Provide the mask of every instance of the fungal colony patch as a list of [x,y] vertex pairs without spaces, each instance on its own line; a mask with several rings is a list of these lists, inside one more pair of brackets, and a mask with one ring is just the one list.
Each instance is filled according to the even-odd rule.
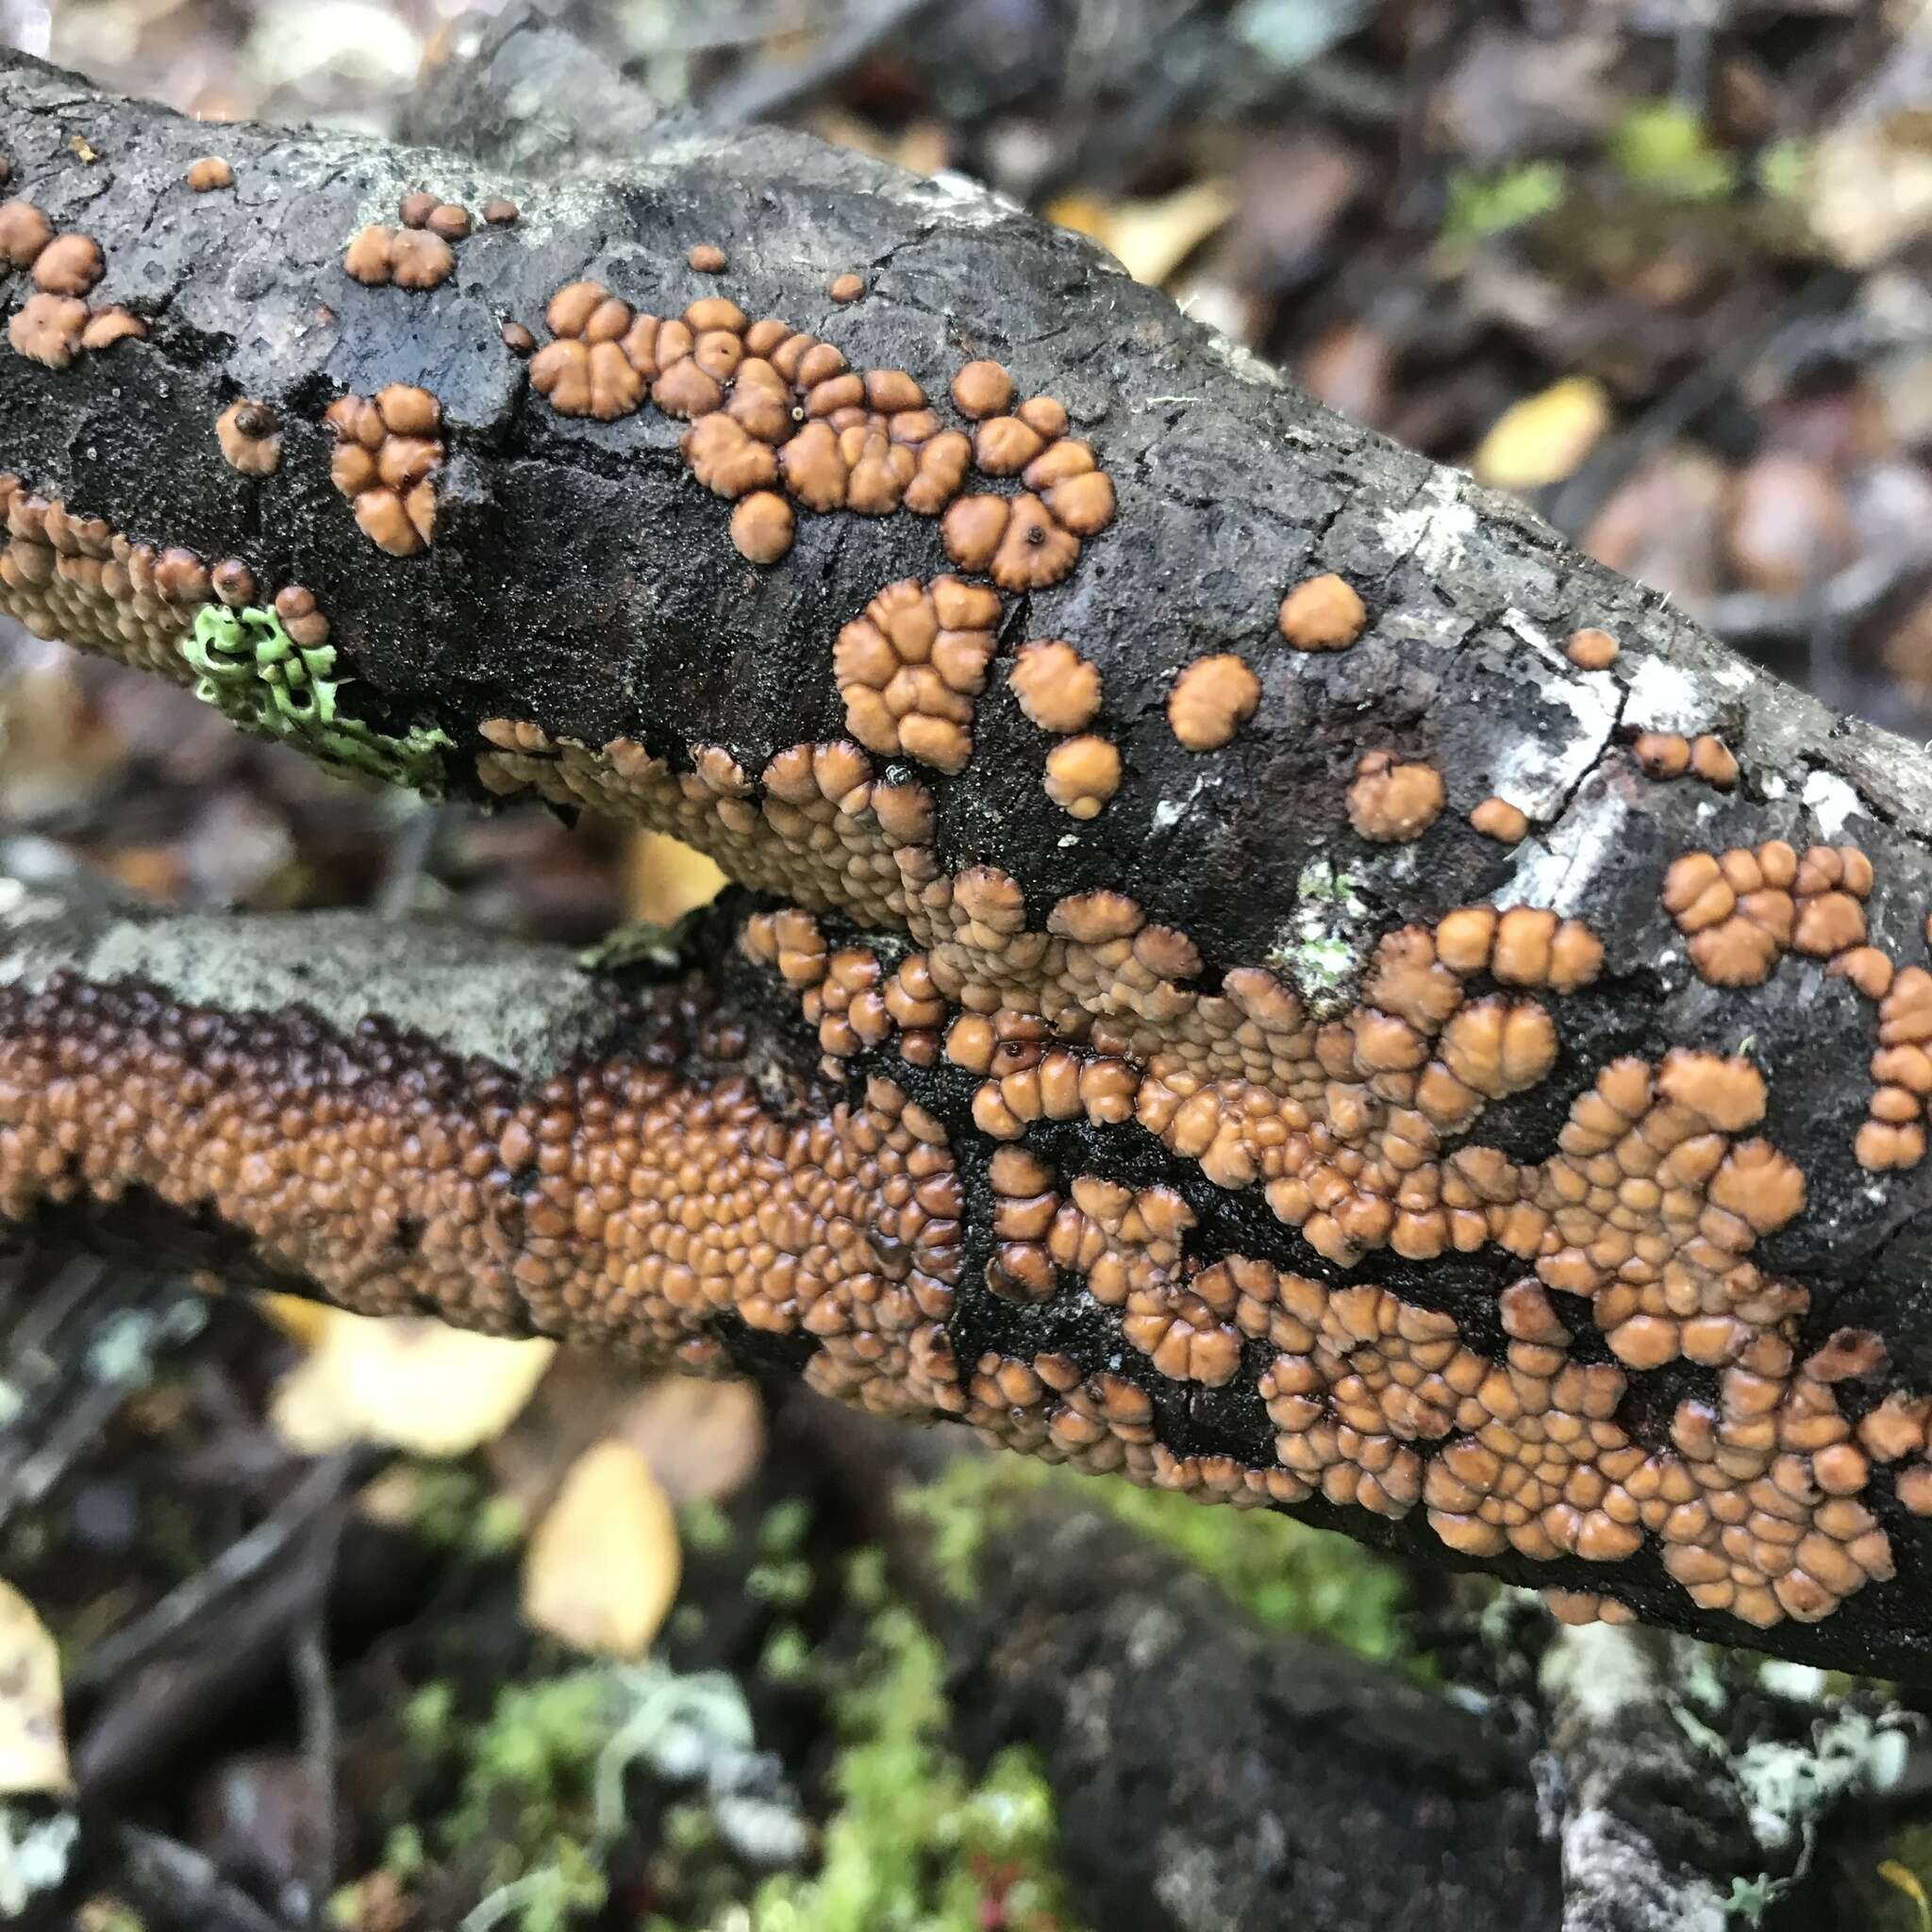
[[8,343],[17,354],[55,371],[67,369],[82,352],[108,350],[123,340],[145,338],[146,325],[121,306],[90,306],[86,298],[105,274],[105,256],[94,239],[75,231],[56,233],[43,212],[28,200],[14,199],[0,203],[0,261],[27,274],[32,288],[8,321]]
[[[1763,1133],[1769,1094],[1751,1060],[1690,1045],[1584,1072],[1541,1151],[1479,1138],[1489,1109],[1561,1078],[1563,1002],[1600,979],[1605,950],[1587,924],[1535,906],[1464,905],[1380,934],[1339,988],[1302,985],[1264,964],[1206,960],[1195,939],[1105,887],[1045,900],[995,865],[941,861],[933,791],[967,769],[1011,596],[1061,583],[1117,514],[1113,483],[1061,406],[985,358],[959,366],[938,408],[906,370],[854,370],[837,346],[710,293],[662,318],[586,278],[554,292],[542,344],[512,319],[502,336],[556,417],[610,424],[650,407],[677,422],[691,477],[729,506],[728,541],[756,567],[779,563],[807,516],[934,517],[952,573],[889,583],[828,643],[847,739],[794,744],[749,772],[722,745],[591,744],[506,716],[480,724],[479,784],[673,832],[786,905],[748,918],[740,949],[797,1000],[840,1102],[778,1113],[741,1068],[745,1036],[692,991],[654,995],[637,1052],[528,1082],[371,1021],[347,1037],[294,1012],[250,1018],[187,1008],[141,985],[0,989],[0,1216],[136,1186],[251,1236],[260,1257],[368,1313],[432,1307],[476,1326],[607,1340],[702,1369],[724,1367],[737,1326],[808,1341],[813,1383],[889,1413],[958,1416],[1006,1446],[1241,1506],[1325,1502],[1424,1524],[1453,1552],[1617,1565],[1648,1547],[1696,1604],[1757,1625],[1818,1618],[1893,1567],[1890,1540],[1862,1499],[1879,1463],[1907,1508],[1932,1515],[1932,1396],[1840,1407],[1840,1389],[1884,1365],[1877,1339],[1847,1329],[1800,1359],[1807,1292],[1754,1257],[1806,1206],[1805,1175]],[[340,715],[328,621],[301,585],[264,598],[246,562],[145,545],[3,477],[0,605],[29,625],[190,682],[241,722],[404,783],[436,783],[448,741],[431,725],[390,741]],[[1873,867],[1857,847],[1768,844],[1676,858],[1660,893],[1695,972],[1717,988],[1762,986],[1789,952],[1823,962],[1877,1008],[1874,1090],[1857,1157],[1874,1171],[1920,1161],[1932,1087],[1932,972],[1895,966],[1867,934]],[[401,383],[331,405],[332,478],[372,542],[402,558],[432,545],[445,428],[434,395]],[[950,1319],[964,1280],[966,1199],[946,1124],[909,1096],[907,1068],[963,1072],[991,1203],[970,1291],[1116,1337],[1105,1374],[1050,1349],[954,1358]],[[1105,668],[1068,639],[1036,638],[1008,657],[1017,709],[1042,734],[1045,795],[1076,823],[1104,811],[1124,779],[1120,746],[1100,728]],[[16,349],[60,368],[82,346],[100,251],[18,200],[0,207],[0,254],[37,286],[9,326]],[[1307,1250],[1306,1273],[1218,1247],[1174,1186],[1133,1186],[1047,1151],[1105,1143],[1168,1154],[1218,1191],[1249,1196]],[[1337,786],[1336,834],[1391,848],[1427,839],[1450,801],[1429,757],[1370,747]],[[423,192],[349,242],[343,265],[361,281],[430,291],[450,275],[471,215]],[[1164,708],[1175,742],[1204,757],[1226,750],[1261,709],[1262,675],[1238,652],[1176,663]],[[1351,1270],[1379,1253],[1411,1263],[1481,1254],[1499,1265],[1501,1348]],[[1355,586],[1319,573],[1281,597],[1274,631],[1296,652],[1347,652],[1370,623]],[[1165,1418],[1207,1390],[1267,1411],[1273,1460],[1183,1453]],[[1646,732],[1630,748],[1647,778],[1735,787],[1738,762],[1716,736]],[[242,396],[213,425],[224,459],[251,479],[274,475],[283,449],[276,409]],[[1647,1441],[1633,1432],[1630,1380],[1681,1362],[1708,1373]],[[1466,811],[1476,834],[1513,846],[1531,829],[1522,807],[1492,795]],[[1578,671],[1609,671],[1617,641],[1584,628],[1564,648]],[[1562,1590],[1558,1614],[1627,1616],[1613,1590]],[[722,275],[724,251],[695,243],[685,266]],[[826,285],[835,304],[866,292],[850,273]]]

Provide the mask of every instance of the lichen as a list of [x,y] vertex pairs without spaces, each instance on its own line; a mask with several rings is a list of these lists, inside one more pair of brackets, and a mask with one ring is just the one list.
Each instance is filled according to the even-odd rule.
[[443,780],[441,753],[453,742],[440,727],[415,724],[401,737],[384,734],[341,708],[338,695],[351,678],[336,675],[337,653],[331,644],[302,646],[292,641],[273,607],[249,606],[235,609],[212,604],[203,608],[178,648],[197,675],[194,693],[243,730],[292,743],[297,749],[341,769],[425,792],[441,792]]

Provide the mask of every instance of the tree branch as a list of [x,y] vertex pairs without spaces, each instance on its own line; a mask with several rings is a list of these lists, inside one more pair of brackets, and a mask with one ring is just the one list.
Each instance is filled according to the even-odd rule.
[[1294,1508],[1361,1536],[1560,1590],[1569,1615],[1607,1608],[1830,1663],[1924,1675],[1926,1293],[1927,758],[1751,672],[1651,595],[1579,558],[1524,511],[1331,417],[1092,250],[950,178],[924,182],[791,135],[665,132],[629,160],[557,184],[332,133],[194,125],[8,56],[0,81],[13,175],[0,458],[11,472],[0,602],[32,626],[192,684],[228,715],[340,766],[469,796],[532,794],[677,831],[768,898],[722,906],[667,987],[614,991],[550,955],[358,925],[108,918],[16,885],[0,922],[0,1211],[95,1231],[145,1201],[147,1239],[231,1250],[340,1300],[667,1351],[696,1366],[772,1360],[886,1412],[960,1416],[1005,1443],[1209,1496]]

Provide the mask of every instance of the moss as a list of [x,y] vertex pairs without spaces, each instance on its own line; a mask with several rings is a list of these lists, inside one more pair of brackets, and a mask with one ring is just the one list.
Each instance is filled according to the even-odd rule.
[[[1027,1753],[1006,1752],[974,1781],[944,1742],[949,1715],[940,1647],[908,1609],[887,1593],[876,1552],[867,1552],[853,1562],[853,1594],[873,1607],[863,1653],[839,1674],[831,1713],[841,1746],[833,1775],[838,1806],[824,1831],[822,1867],[808,1878],[788,1874],[765,1881],[751,1903],[749,1932],[981,1932],[991,1924],[1018,1932],[1067,1932],[1070,1925],[1053,1859],[1056,1832],[1052,1797]],[[674,1932],[662,1921],[651,1932]]]
[[1735,161],[1713,145],[1702,117],[1677,102],[1664,100],[1637,106],[1625,115],[1612,135],[1610,154],[1627,183],[1661,199],[1676,201],[1720,200],[1734,192],[1738,177]]
[[180,641],[181,653],[197,675],[194,693],[245,731],[292,742],[308,754],[341,769],[423,791],[441,791],[443,752],[453,742],[439,727],[414,724],[400,738],[383,734],[340,708],[339,694],[350,678],[336,676],[337,653],[332,645],[300,646],[291,640],[274,608],[250,606],[236,610],[210,604],[198,613],[192,632]]
[[1442,232],[1445,241],[1474,242],[1516,228],[1559,207],[1566,192],[1565,169],[1554,161],[1540,160],[1491,175],[1465,169],[1451,174]]
[[986,1538],[1012,1520],[1029,1494],[1044,1484],[1075,1485],[1078,1501],[1099,1507],[1174,1553],[1265,1625],[1333,1641],[1366,1657],[1421,1667],[1400,1627],[1403,1582],[1397,1569],[1346,1538],[1272,1512],[1207,1507],[1186,1495],[1140,1489],[1116,1477],[1088,1477],[1036,1465],[961,1457],[937,1480],[909,1494],[906,1505],[929,1527],[934,1565],[943,1586],[964,1600],[975,1594],[977,1562]]

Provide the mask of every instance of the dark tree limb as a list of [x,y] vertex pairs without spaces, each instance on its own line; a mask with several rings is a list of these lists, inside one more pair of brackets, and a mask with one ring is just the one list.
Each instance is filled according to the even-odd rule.
[[[4,601],[33,623],[190,682],[308,750],[470,796],[520,788],[673,826],[808,916],[774,929],[723,905],[659,990],[578,977],[558,956],[358,924],[122,919],[16,883],[0,908],[0,1173],[10,1212],[298,1275],[337,1299],[784,1368],[893,1413],[960,1414],[998,1438],[1176,1486],[1281,1503],[1360,1535],[1698,1631],[1824,1662],[1924,1675],[1926,1323],[1922,987],[1932,760],[1752,671],[1648,593],[1578,558],[1524,510],[1331,417],[1098,255],[956,180],[921,181],[792,136],[663,130],[630,159],[555,184],[338,135],[192,125],[13,57],[0,70],[13,191],[105,257],[86,303],[139,321],[143,339],[0,359],[0,460],[13,475]],[[719,292],[917,380],[948,425],[947,380],[968,358],[997,357],[1026,396],[1058,397],[1115,489],[1118,515],[1015,544],[962,763],[957,737],[865,758],[833,640],[888,583],[979,568],[973,539],[926,516],[799,509],[781,561],[749,564],[682,453],[683,425],[648,403],[608,422],[558,413],[500,334],[586,275],[653,314]],[[408,557],[375,547],[332,479],[331,405],[397,383],[437,401],[433,537]],[[1022,715],[1008,673],[1025,639],[1064,638],[1101,672],[1100,734],[1124,774],[1097,817],[1069,818],[1041,785],[1052,740]],[[418,189],[472,208],[508,193],[522,220],[463,239],[437,287],[366,286],[344,271],[350,240]],[[652,1135],[625,1148],[688,1232],[727,1231],[735,1258],[694,1291],[609,1174],[567,1183],[620,1091],[648,1095]],[[282,696],[182,646],[225,591],[326,641],[294,723]],[[1167,705],[1181,667],[1225,655],[1250,667],[1259,701],[1225,745],[1190,749]],[[1291,650],[1275,622],[1284,591],[1331,572],[1359,591],[1368,622],[1352,649]],[[259,475],[225,461],[215,424],[242,397],[270,410],[280,461]],[[1664,903],[1673,866],[1734,847],[1735,913]],[[898,974],[907,1017],[861,1036],[837,1003]],[[1378,793],[1371,753],[1440,778],[1444,809]],[[1444,921],[1466,907],[1533,909],[1472,955]],[[22,349],[45,352],[66,325],[13,277]],[[1011,1202],[1015,1154],[1031,1157],[1060,1251]],[[995,1079],[966,1035],[996,1008],[1018,1086]],[[1467,822],[1491,797],[1519,809],[1532,836],[1501,844]],[[1588,627],[1622,641],[1608,669],[1581,669],[1563,641]],[[1462,1096],[1431,1115],[1415,1066],[1434,1053]],[[235,184],[197,195],[184,177],[213,148]],[[1448,1338],[1452,1391],[1406,1392]],[[1529,1042],[1506,1054],[1492,1031],[1513,1001]],[[1379,1312],[1380,1341],[1347,1328],[1358,1289]],[[246,1158],[221,1109],[252,1094]],[[1224,1260],[1270,1283],[1237,1307]],[[614,1215],[650,1263],[601,1243]],[[1035,548],[1069,566],[1026,589]],[[1698,777],[1666,774],[1707,733]]]

